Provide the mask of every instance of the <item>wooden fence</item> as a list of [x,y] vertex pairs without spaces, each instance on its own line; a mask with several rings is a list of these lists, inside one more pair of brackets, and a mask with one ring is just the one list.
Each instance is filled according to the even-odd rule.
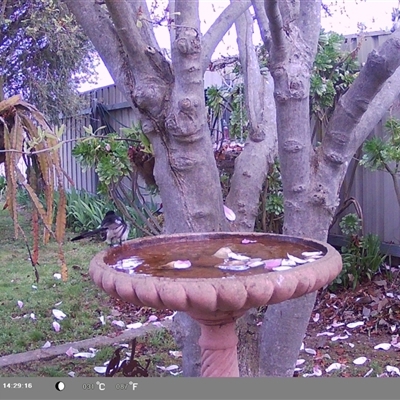
[[[113,84],[112,85],[98,89],[83,94],[87,100],[87,108],[79,116],[65,120],[66,126],[65,139],[69,141],[62,151],[63,166],[75,183],[76,189],[85,189],[91,192],[96,192],[97,180],[96,173],[92,169],[84,173],[71,155],[71,151],[74,145],[74,139],[82,135],[84,126],[91,124],[94,128],[107,124],[111,130],[118,131],[121,127],[130,126],[135,119],[135,114],[122,94]],[[377,233],[383,242],[400,245],[400,212],[396,199],[391,179],[389,175],[382,172],[371,172],[357,165],[354,172],[355,160],[350,165],[341,193],[342,201],[351,196],[358,200],[363,210],[365,232]],[[362,65],[370,51],[376,48],[387,39],[389,33],[383,32],[367,33],[361,40],[362,44],[357,57]],[[400,117],[400,102],[397,101],[382,120],[371,132],[370,136],[375,135],[384,136],[383,124],[389,115]],[[207,73],[205,80],[205,87],[213,84],[218,86],[222,83],[217,73]],[[347,50],[354,50],[360,37],[354,36],[347,36],[343,46]],[[340,230],[337,223],[331,230],[333,236],[340,234]],[[345,213],[354,212],[351,206]],[[99,112],[99,103],[103,112]],[[354,173],[354,180],[350,177]],[[393,251],[400,255],[400,251]]]

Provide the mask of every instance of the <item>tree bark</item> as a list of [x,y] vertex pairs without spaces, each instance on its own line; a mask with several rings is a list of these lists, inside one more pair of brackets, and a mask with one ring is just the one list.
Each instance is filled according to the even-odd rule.
[[[339,201],[338,193],[351,158],[368,134],[370,130],[367,124],[361,122],[370,102],[375,98],[386,81],[398,67],[399,44],[396,38],[389,39],[378,52],[373,52],[355,82],[343,97],[335,111],[321,146],[315,152],[311,147],[308,110],[304,102],[305,96],[309,89],[310,60],[314,58],[312,54],[317,38],[315,33],[319,32],[319,27],[309,23],[305,16],[311,21],[317,21],[319,13],[316,2],[300,1],[299,18],[294,27],[290,22],[286,26],[283,21],[293,21],[280,15],[280,11],[284,9],[289,12],[287,7],[278,7],[277,2],[268,1],[265,6],[272,30],[271,70],[275,83],[275,101],[277,106],[278,140],[285,204],[285,216],[284,233],[326,241],[330,223],[333,217]],[[262,324],[260,374],[265,375],[292,376],[301,342],[304,336],[314,304],[316,293],[298,299],[288,301],[268,308]],[[387,108],[380,108],[381,113],[375,116],[377,123]],[[290,120],[296,121],[296,127]],[[369,121],[374,117],[368,115]]]
[[[97,0],[64,0],[100,54],[116,84],[140,114],[143,131],[151,140],[156,160],[155,173],[160,190],[165,213],[166,233],[179,232],[228,230],[229,226],[224,216],[220,184],[206,121],[203,87],[203,73],[216,46],[233,21],[249,7],[250,1],[233,2],[221,15],[205,35],[201,37],[197,1],[175,0],[172,42],[172,65],[161,52],[155,39],[145,0],[105,0],[105,8]],[[285,203],[284,233],[326,241],[329,225],[338,203],[338,193],[351,157],[400,91],[399,39],[394,35],[376,52],[371,55],[359,76],[339,103],[320,148],[312,149],[309,121],[309,80],[320,29],[320,1],[293,0],[252,0],[266,47],[270,49],[270,70],[273,77],[279,152]],[[251,37],[247,31],[238,35],[245,72],[246,99],[250,118],[250,135],[242,154],[237,160],[227,203],[237,214],[238,229],[251,231],[262,180],[266,173],[273,142],[269,134],[274,107],[266,104],[272,86],[256,72],[252,47],[240,39]],[[268,307],[262,326],[260,373],[265,375],[291,376],[315,299],[314,294]],[[198,333],[196,324],[180,315],[176,319],[182,327],[177,336],[183,346],[184,376],[199,376]],[[242,374],[254,375],[254,365],[241,367]],[[242,346],[238,355],[244,355]]]

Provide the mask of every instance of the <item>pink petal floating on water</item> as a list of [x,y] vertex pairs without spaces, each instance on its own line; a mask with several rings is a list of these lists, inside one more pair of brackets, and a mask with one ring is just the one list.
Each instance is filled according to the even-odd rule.
[[59,332],[61,328],[60,324],[58,322],[54,321],[52,324],[53,328],[56,332]]
[[22,301],[19,300],[18,299],[17,304],[20,309],[22,309],[22,308],[24,304]]
[[265,260],[264,267],[267,269],[271,269],[277,267],[281,265],[282,259],[268,259],[270,260]]
[[236,218],[236,217],[235,213],[231,209],[224,205],[223,204],[224,209],[224,213],[226,218],[230,221],[234,221]]
[[247,244],[254,243],[258,242],[256,240],[244,239],[240,242],[243,244]]
[[191,266],[191,262],[188,260],[177,260],[173,262],[173,264],[174,268],[179,269],[185,269],[190,267]]
[[280,266],[272,268],[274,272],[275,271],[283,271],[288,270],[293,268],[289,266]]

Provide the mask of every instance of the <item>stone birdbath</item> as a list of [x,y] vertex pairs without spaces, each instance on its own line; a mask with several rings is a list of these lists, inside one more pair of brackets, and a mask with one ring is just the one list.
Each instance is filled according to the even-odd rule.
[[162,235],[137,239],[125,242],[122,246],[112,247],[99,253],[91,260],[89,272],[95,284],[110,295],[138,306],[146,306],[158,309],[167,309],[185,312],[198,322],[202,328],[199,343],[201,350],[201,377],[238,377],[237,336],[235,330],[235,321],[251,308],[278,303],[318,290],[333,281],[342,269],[342,257],[332,246],[318,241],[282,235],[259,233],[230,233],[201,233]]

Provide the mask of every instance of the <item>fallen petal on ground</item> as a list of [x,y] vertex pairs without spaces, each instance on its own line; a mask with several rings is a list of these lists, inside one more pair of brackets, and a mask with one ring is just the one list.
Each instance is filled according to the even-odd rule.
[[52,324],[53,328],[56,332],[59,332],[61,328],[60,324],[58,322],[54,321]]
[[346,326],[351,329],[353,329],[357,327],[365,325],[363,321],[355,321],[357,322],[348,323]]
[[100,374],[105,374],[105,373],[107,369],[107,367],[100,366],[96,366],[95,368],[94,366],[94,371]]
[[59,320],[63,320],[66,316],[66,314],[62,311],[58,309],[53,309],[52,312],[55,318],[57,318]]
[[375,346],[374,347],[375,350],[389,350],[391,348],[391,344],[389,343],[381,343]]
[[340,369],[342,365],[342,364],[336,362],[334,363],[333,363],[327,367],[325,371],[328,373],[334,370]]
[[365,357],[359,357],[355,359],[354,358],[353,363],[356,365],[363,365],[367,360],[367,358]]
[[304,350],[307,354],[316,355],[316,350],[315,350],[311,348],[305,348]]
[[125,328],[125,323],[123,321],[117,320],[113,320],[112,323],[112,325],[115,325],[123,328],[124,326]]
[[144,325],[140,322],[135,322],[137,323],[134,323],[126,325],[126,328],[129,329],[137,329],[143,326]]

